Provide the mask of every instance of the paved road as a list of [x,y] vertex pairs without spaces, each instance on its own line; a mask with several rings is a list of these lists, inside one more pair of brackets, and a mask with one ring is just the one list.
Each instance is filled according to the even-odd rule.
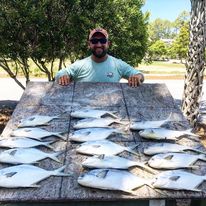
[[[18,101],[20,98],[23,92],[23,91],[12,79],[8,78],[0,78],[0,101],[5,100],[14,100]],[[184,84],[184,80],[157,80],[159,79],[153,80],[148,80],[146,79],[145,83],[165,83],[174,99],[176,99],[180,100],[182,97],[183,90]],[[203,95],[203,100],[206,100],[206,80],[204,81],[203,90],[205,92]],[[48,81],[45,79],[34,79],[34,81]],[[25,85],[24,79],[21,79],[21,82]],[[125,80],[121,81],[124,82],[124,81]]]

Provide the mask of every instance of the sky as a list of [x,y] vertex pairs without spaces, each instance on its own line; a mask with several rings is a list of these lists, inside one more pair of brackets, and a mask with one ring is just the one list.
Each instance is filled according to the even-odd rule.
[[186,11],[190,12],[191,8],[191,4],[190,0],[145,0],[146,2],[143,8],[142,9],[143,12],[148,11],[151,13],[150,17],[150,21],[152,21],[156,19],[157,18],[166,19],[172,21],[174,21],[182,11]]

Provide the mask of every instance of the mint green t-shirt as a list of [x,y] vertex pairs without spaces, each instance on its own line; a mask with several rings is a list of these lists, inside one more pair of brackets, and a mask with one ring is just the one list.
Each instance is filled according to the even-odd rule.
[[92,60],[91,56],[81,60],[79,60],[72,64],[68,67],[59,71],[56,75],[56,79],[60,78],[62,76],[67,74],[68,75],[72,78],[72,80],[80,82],[119,82],[121,78],[123,78],[128,79],[130,76],[141,73],[125,62],[120,59],[118,59],[109,55],[108,56],[108,57],[104,62],[98,63]]

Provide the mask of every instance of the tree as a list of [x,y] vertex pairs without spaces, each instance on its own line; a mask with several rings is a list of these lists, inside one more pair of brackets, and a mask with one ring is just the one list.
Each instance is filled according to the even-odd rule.
[[111,54],[123,59],[131,64],[136,65],[140,62],[144,55],[147,47],[147,17],[142,14],[141,8],[144,2],[143,0],[110,0],[106,1],[90,0],[86,1],[74,0],[69,1],[63,0],[51,0],[35,1],[31,0],[7,1],[2,0],[0,10],[0,66],[22,87],[17,78],[19,71],[23,72],[27,82],[30,80],[30,69],[29,60],[33,61],[39,70],[46,74],[49,81],[54,79],[54,62],[58,60],[60,69],[68,57],[72,62],[78,58],[82,58],[88,55],[87,45],[86,41],[89,29],[99,26],[106,28],[110,34],[112,42]]
[[155,41],[149,48],[148,51],[149,55],[152,60],[156,59],[160,59],[161,58],[167,54],[167,47],[165,43],[161,40],[159,40]]
[[157,19],[150,23],[149,26],[148,31],[149,29],[149,37],[152,42],[154,42],[161,39],[166,39],[171,38],[173,37],[172,26],[172,22],[163,19],[157,18]]
[[190,39],[188,57],[186,64],[186,71],[184,89],[182,104],[182,109],[184,114],[189,121],[191,125],[196,126],[199,112],[199,99],[201,95],[202,91],[202,87],[205,67],[205,58],[206,36],[206,0],[191,0],[191,4],[192,8],[191,12],[190,29]]
[[172,48],[171,49],[173,54],[175,54],[181,61],[182,63],[182,59],[186,59],[188,53],[189,37],[189,25],[186,23],[184,23],[180,29],[179,33],[175,39],[172,45]]

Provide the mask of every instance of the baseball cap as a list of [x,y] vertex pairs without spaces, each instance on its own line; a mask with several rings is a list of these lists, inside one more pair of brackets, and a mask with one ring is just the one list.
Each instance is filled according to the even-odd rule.
[[108,32],[104,29],[102,28],[96,28],[92,30],[91,29],[89,36],[89,41],[95,33],[99,33],[103,34],[107,39],[109,35],[108,36]]

